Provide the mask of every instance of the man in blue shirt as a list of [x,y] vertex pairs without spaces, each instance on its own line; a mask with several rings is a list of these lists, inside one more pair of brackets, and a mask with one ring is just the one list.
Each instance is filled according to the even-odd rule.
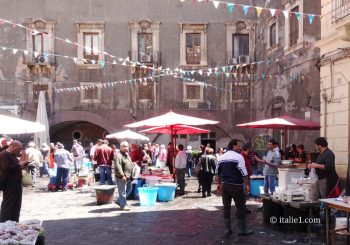
[[237,215],[238,235],[249,235],[253,234],[253,230],[247,230],[246,227],[245,217],[246,213],[245,198],[243,184],[243,182],[248,189],[248,185],[249,187],[248,174],[245,165],[244,159],[242,155],[236,152],[236,149],[240,149],[240,141],[236,139],[232,139],[229,143],[227,152],[222,155],[219,160],[216,172],[216,177],[218,185],[218,190],[222,190],[222,200],[224,207],[225,234],[227,236],[232,235],[230,214],[231,204],[232,199],[234,200],[237,211]]

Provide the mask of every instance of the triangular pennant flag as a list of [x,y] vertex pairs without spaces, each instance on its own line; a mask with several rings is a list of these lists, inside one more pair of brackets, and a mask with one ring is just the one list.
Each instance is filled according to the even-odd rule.
[[286,19],[287,18],[289,17],[289,12],[287,11],[283,11],[283,13]]
[[226,72],[226,67],[222,67],[223,74],[224,73]]
[[96,63],[96,60],[91,60],[91,63],[94,64]]
[[309,23],[312,24],[314,19],[315,15],[309,14],[308,17]]
[[276,9],[270,9],[270,12],[272,16],[274,16],[276,11]]
[[301,18],[301,13],[297,12],[299,13],[294,13],[298,21],[299,22]]
[[212,1],[216,9],[217,9],[220,3],[219,1]]
[[16,54],[18,50],[16,49],[11,50],[13,51],[13,54]]
[[126,61],[125,59],[122,63],[123,66],[126,66]]
[[229,13],[232,13],[233,10],[235,5],[231,3],[228,3],[227,5],[227,9]]
[[78,59],[77,58],[73,58],[73,59],[76,64]]
[[65,41],[68,43],[73,43],[68,39],[66,37]]
[[231,73],[226,73],[226,77],[229,78],[230,74]]
[[117,64],[116,60],[113,60],[112,64]]
[[29,51],[27,50],[25,50],[23,51],[25,55],[28,55]]
[[263,9],[264,8],[259,7],[255,7],[257,14],[258,19],[260,15]]
[[242,5],[243,10],[245,15],[247,15],[248,11],[250,6],[244,5]]
[[39,32],[35,30],[33,30],[32,33],[32,35],[37,35]]
[[200,70],[198,72],[202,77],[202,72],[204,71]]
[[196,71],[192,70],[194,71],[191,71],[191,74],[194,75]]
[[34,52],[34,57],[37,57],[39,54],[39,52]]
[[215,73],[217,73],[218,68],[216,67],[214,70]]
[[265,74],[262,74],[261,78],[262,76],[262,80],[265,80],[265,76],[266,78]]

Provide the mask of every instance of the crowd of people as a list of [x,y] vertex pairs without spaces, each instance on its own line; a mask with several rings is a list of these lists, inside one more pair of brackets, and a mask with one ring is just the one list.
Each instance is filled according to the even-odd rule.
[[[283,158],[303,163],[307,160],[303,145],[296,146],[292,144],[284,153],[280,151],[279,145],[275,140],[269,140],[267,144],[267,153],[262,159],[254,152],[250,143],[241,144],[240,140],[234,139],[229,142],[226,148],[218,148],[217,152],[208,144],[207,146],[201,145],[199,151],[194,151],[190,145],[186,148],[180,143],[176,147],[170,142],[166,148],[164,144],[159,145],[150,143],[139,146],[133,143],[129,146],[127,141],[121,142],[119,148],[105,140],[99,139],[95,144],[91,144],[85,151],[80,142],[74,140],[70,151],[66,150],[64,145],[58,142],[49,146],[45,143],[38,147],[34,142],[29,142],[24,149],[21,142],[4,137],[0,141],[0,189],[3,193],[3,201],[1,206],[0,223],[9,220],[18,221],[21,207],[22,191],[21,183],[22,169],[26,169],[30,172],[34,188],[36,184],[36,176],[38,172],[40,176],[48,175],[48,168],[57,167],[56,187],[62,186],[63,190],[67,189],[70,170],[79,173],[83,165],[83,157],[87,154],[94,164],[94,170],[98,167],[100,177],[99,181],[101,185],[108,183],[113,185],[112,170],[114,166],[114,175],[119,194],[116,203],[122,210],[130,210],[127,202],[127,198],[131,191],[131,183],[135,169],[140,169],[144,166],[151,166],[168,169],[177,181],[179,189],[178,194],[185,195],[186,175],[190,178],[195,171],[199,184],[198,193],[202,193],[203,198],[210,196],[214,175],[217,186],[217,190],[222,192],[222,199],[224,210],[225,233],[228,237],[232,233],[230,212],[232,199],[234,200],[237,210],[237,217],[238,235],[249,235],[254,232],[247,229],[245,223],[245,217],[249,210],[246,209],[246,198],[250,192],[250,184],[249,179],[252,174],[252,167],[257,164],[264,164],[264,191],[267,196],[275,191],[276,178],[278,174],[278,168]],[[320,197],[325,198],[335,193],[339,179],[335,169],[335,158],[333,153],[328,147],[328,143],[325,138],[319,137],[314,142],[319,154],[316,161],[308,164],[308,169],[315,169],[318,177],[316,194]]]

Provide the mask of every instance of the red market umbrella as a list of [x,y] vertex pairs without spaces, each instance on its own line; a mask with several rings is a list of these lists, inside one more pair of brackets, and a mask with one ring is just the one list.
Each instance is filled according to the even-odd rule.
[[292,130],[319,130],[320,128],[320,123],[315,122],[301,119],[294,118],[287,116],[283,116],[275,118],[274,118],[257,121],[246,123],[235,125],[239,127],[250,128],[267,128],[271,129]]
[[[246,123],[236,125],[236,126],[244,128],[261,128],[270,129],[291,130],[320,130],[320,123],[306,120],[302,119],[293,118],[285,115],[280,117],[268,119],[257,121]],[[286,150],[287,137],[286,133],[284,133],[284,137],[283,139],[285,148]]]
[[219,123],[218,121],[214,121],[200,118],[196,117],[188,116],[180,114],[175,113],[171,111],[167,113],[160,116],[155,117],[144,120],[126,125],[124,126],[132,128],[148,126],[148,127],[169,126],[181,124],[184,125],[198,125],[215,124]]
[[[188,116],[180,114],[175,113],[171,111],[162,115],[151,118],[137,122],[126,125],[124,126],[132,128],[141,127],[154,127],[167,126],[169,127],[177,125],[196,125],[215,124],[220,123],[217,121],[209,120],[196,117]],[[172,141],[174,148],[176,144],[176,143],[174,134],[171,134],[171,143]],[[174,165],[174,156],[172,161]]]
[[170,134],[174,135],[183,134],[198,134],[211,132],[208,130],[199,128],[186,125],[173,125],[171,126],[165,126],[155,127],[147,129],[141,131],[139,132],[152,133]]

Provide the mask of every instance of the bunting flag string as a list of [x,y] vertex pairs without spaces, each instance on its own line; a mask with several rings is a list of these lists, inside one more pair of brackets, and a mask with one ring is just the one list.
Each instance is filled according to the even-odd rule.
[[[150,68],[138,62],[134,62],[130,61],[128,56],[126,59],[118,58],[117,60],[121,63],[118,63],[114,58],[113,62],[99,61],[89,59],[73,57],[71,56],[55,54],[45,52],[43,53],[38,52],[29,50],[26,50],[15,48],[6,47],[0,46],[0,49],[3,51],[8,50],[12,50],[13,55],[17,54],[19,52],[23,52],[26,56],[30,53],[32,53],[35,59],[39,56],[49,57],[50,56],[69,59],[73,60],[75,64],[79,61],[86,63],[90,62],[91,64],[95,64],[99,65],[100,68],[102,68],[107,64],[114,65],[118,65],[130,67],[136,67],[136,65],[140,66],[140,67],[145,69]],[[162,71],[161,67],[157,68],[152,68],[152,70],[157,71]]]
[[[84,49],[85,50],[92,50],[89,48],[79,44],[80,43],[70,41],[68,38],[64,39],[47,33],[36,30],[8,20],[0,18],[0,25],[7,23],[7,24],[12,25],[13,28],[19,27],[24,29],[28,31],[34,36],[39,34],[58,40],[63,42],[67,44],[74,45],[75,47],[79,47]],[[125,62],[122,63],[122,65],[127,66],[134,66],[138,65],[143,66],[144,69],[156,70],[160,70],[156,68],[148,66],[138,61],[130,61],[130,57],[127,57]],[[98,51],[100,50],[98,50],[93,49],[99,53],[112,59],[124,60],[124,58],[118,57],[107,52],[106,51],[102,52]],[[87,60],[94,64],[99,62],[94,60],[83,59],[83,60]],[[37,57],[40,53],[36,52],[34,52],[35,57]],[[115,62],[113,61],[113,63],[117,63]],[[65,56],[60,56],[63,57]],[[79,60],[78,58],[77,61]]]
[[92,90],[96,88],[103,88],[112,87],[119,84],[125,84],[138,83],[136,82],[143,83],[147,83],[147,81],[154,81],[154,79],[160,77],[170,75],[174,75],[172,74],[166,73],[168,74],[163,74],[145,77],[138,78],[126,80],[117,81],[100,83],[94,83],[96,84],[78,86],[65,88],[55,88],[55,92],[59,93],[64,92],[74,92],[84,90]]
[[[244,15],[248,15],[249,9],[255,9],[257,17],[259,18],[263,10],[264,11],[268,12],[272,15],[270,16],[274,16],[278,13],[279,14],[283,13],[286,18],[289,17],[290,14],[294,14],[298,20],[299,22],[302,16],[308,17],[309,21],[309,25],[313,23],[315,17],[317,17],[321,18],[321,15],[311,14],[309,13],[295,12],[270,8],[255,6],[248,5],[244,4],[232,3],[222,1],[214,0],[208,0],[205,2],[212,2],[215,8],[218,9],[219,5],[223,5],[227,10],[231,14],[235,8],[235,6],[237,6],[241,7],[242,11],[243,11]],[[195,1],[193,1],[193,4],[195,4]],[[197,1],[200,2],[204,2],[202,1]]]

